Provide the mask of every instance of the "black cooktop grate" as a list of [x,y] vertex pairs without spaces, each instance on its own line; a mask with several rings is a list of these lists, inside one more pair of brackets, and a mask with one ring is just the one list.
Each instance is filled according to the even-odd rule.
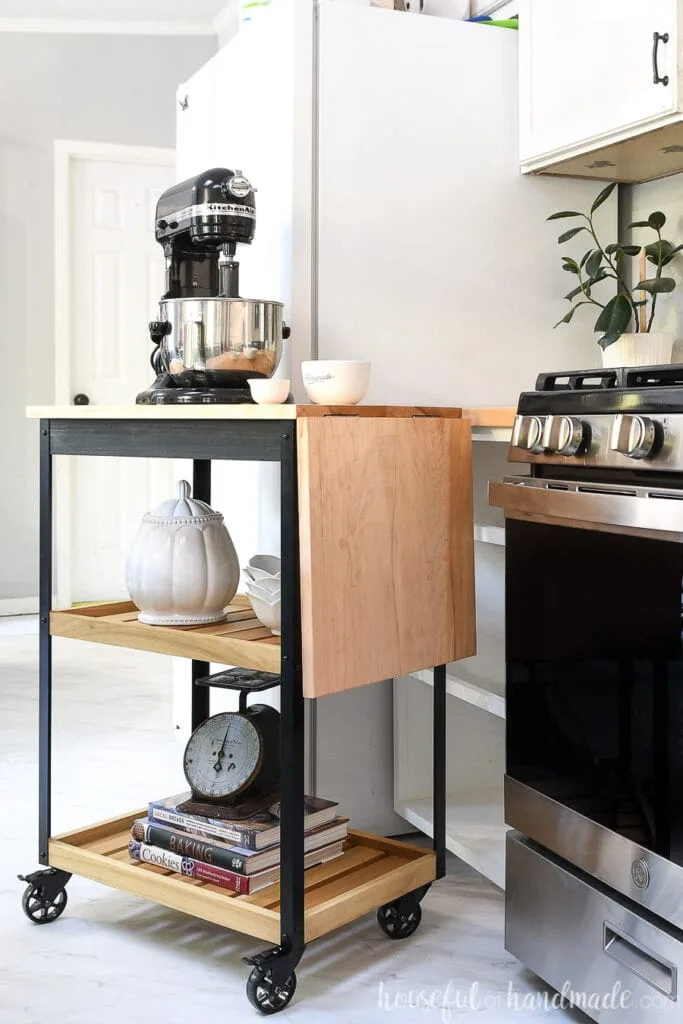
[[599,391],[683,386],[683,364],[645,367],[626,367],[607,369],[595,369],[576,371],[564,371],[541,373],[536,380],[536,392]]

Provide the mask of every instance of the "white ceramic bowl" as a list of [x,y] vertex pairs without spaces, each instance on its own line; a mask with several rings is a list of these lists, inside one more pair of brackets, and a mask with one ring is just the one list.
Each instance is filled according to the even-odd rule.
[[368,391],[371,363],[362,361],[342,360],[317,360],[302,362],[302,374],[304,386],[310,399],[317,404],[326,405],[353,405],[361,401]]
[[279,601],[281,592],[280,580],[260,580],[257,584],[248,579],[247,584],[247,594],[252,594],[271,604],[275,601]]
[[257,554],[252,557],[247,564],[245,571],[252,579],[257,580],[266,577],[280,577],[281,569],[281,560],[278,556]]
[[290,379],[256,378],[249,378],[248,382],[252,396],[255,402],[259,404],[281,404],[287,401],[290,390]]
[[275,635],[280,635],[281,629],[281,606],[279,598],[275,603],[270,603],[253,594],[249,593],[249,598],[257,619]]

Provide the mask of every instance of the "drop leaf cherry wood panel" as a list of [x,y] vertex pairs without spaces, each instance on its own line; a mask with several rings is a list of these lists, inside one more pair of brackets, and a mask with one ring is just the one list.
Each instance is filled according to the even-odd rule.
[[475,652],[471,432],[469,420],[461,420],[459,410],[414,410],[409,417],[390,411],[383,417],[326,415],[302,416],[298,418],[299,502],[304,695],[317,697],[470,656]]

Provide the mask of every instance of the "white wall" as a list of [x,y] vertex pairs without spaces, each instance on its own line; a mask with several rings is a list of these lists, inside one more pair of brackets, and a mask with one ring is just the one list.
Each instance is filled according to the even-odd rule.
[[53,402],[53,308],[54,304],[53,205],[53,143],[55,138],[173,147],[175,142],[175,86],[207,60],[216,49],[215,37],[55,35],[0,33],[0,248],[0,307],[3,321],[0,333],[0,437],[0,492],[3,496],[0,524],[0,600],[37,595],[37,555],[38,433],[36,424],[24,421],[25,405]]
[[[664,237],[676,244],[683,242],[683,173],[659,180],[622,189],[623,203],[621,218],[624,225],[633,221],[646,219],[651,212],[659,209],[667,215],[667,222],[662,232]],[[666,275],[676,279],[679,287],[672,293],[658,298],[654,328],[671,332],[675,336],[674,361],[683,362],[683,259],[680,254],[665,269]],[[623,241],[632,241],[636,244],[646,244],[656,239],[654,232],[643,229],[634,229],[632,239],[623,237]],[[637,273],[638,258],[632,261],[633,268]]]

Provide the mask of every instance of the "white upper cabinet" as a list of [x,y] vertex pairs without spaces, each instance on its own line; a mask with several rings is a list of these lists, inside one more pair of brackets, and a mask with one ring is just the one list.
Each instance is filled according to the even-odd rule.
[[683,0],[574,0],[570,3],[544,0],[521,0],[520,9],[520,159],[523,171],[542,171],[635,182],[681,171],[683,151],[681,91]]

